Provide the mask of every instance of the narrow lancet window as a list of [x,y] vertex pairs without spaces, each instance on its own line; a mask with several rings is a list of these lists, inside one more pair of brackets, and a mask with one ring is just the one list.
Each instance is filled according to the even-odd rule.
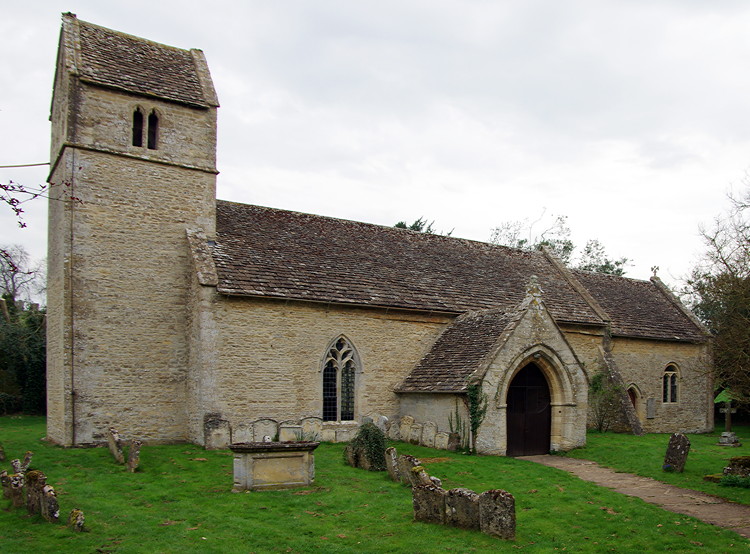
[[663,403],[674,403],[678,401],[677,369],[673,366],[668,366],[663,375],[662,383],[663,389]]
[[152,110],[148,117],[148,131],[147,148],[153,150],[157,149],[158,131],[159,120],[158,116],[155,111]]
[[143,112],[137,107],[133,114],[132,144],[132,145],[136,147],[142,147],[143,143],[143,133],[144,121]]

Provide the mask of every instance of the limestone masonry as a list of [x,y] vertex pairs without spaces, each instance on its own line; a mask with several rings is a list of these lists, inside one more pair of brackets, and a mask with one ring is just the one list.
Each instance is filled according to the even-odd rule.
[[[449,434],[467,426],[466,390],[475,384],[487,398],[488,410],[476,440],[480,452],[504,455],[534,454],[584,445],[590,380],[599,371],[622,388],[621,426],[649,432],[701,432],[713,429],[709,335],[657,278],[643,281],[567,269],[547,251],[527,252],[473,241],[216,200],[216,134],[218,101],[202,51],[178,49],[96,26],[64,13],[52,102],[51,185],[48,267],[48,438],[62,445],[105,443],[110,427],[147,442],[189,441],[210,447],[284,437],[299,440],[347,440],[366,417],[388,431],[390,437],[447,446]],[[65,201],[72,194],[82,202]]]

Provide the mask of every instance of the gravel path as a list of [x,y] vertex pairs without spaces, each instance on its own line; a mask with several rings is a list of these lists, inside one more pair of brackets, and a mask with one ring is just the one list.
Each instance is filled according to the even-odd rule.
[[589,481],[627,495],[638,497],[645,501],[662,507],[670,511],[691,516],[711,524],[731,529],[746,538],[750,538],[750,506],[734,503],[697,491],[681,488],[648,478],[625,473],[620,473],[608,468],[599,466],[596,462],[560,456],[537,455],[518,458],[567,471],[584,480]]

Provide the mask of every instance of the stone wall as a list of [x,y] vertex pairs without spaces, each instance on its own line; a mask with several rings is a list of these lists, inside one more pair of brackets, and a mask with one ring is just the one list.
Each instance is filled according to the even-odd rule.
[[[201,362],[211,365],[192,368],[200,384],[200,393],[196,387],[196,399],[201,413],[191,414],[190,440],[202,443],[200,423],[203,413],[217,412],[230,421],[250,421],[260,418],[280,420],[322,416],[322,378],[323,360],[331,343],[343,334],[357,350],[361,364],[355,378],[355,420],[374,413],[391,415],[399,412],[398,398],[393,391],[431,345],[448,320],[444,317],[403,312],[353,308],[312,303],[215,296],[211,302],[213,313],[204,317],[203,324],[216,330],[209,332],[204,327],[193,333],[193,351],[202,352],[201,339],[211,340],[215,354]],[[206,292],[196,292],[195,299]]]

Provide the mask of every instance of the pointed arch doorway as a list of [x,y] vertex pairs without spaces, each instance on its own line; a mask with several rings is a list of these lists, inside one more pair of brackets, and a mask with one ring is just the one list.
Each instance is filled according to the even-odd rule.
[[507,456],[519,456],[541,454],[547,454],[550,450],[551,426],[551,401],[550,388],[544,373],[536,364],[532,362],[523,367],[513,378],[509,386],[507,398]]

